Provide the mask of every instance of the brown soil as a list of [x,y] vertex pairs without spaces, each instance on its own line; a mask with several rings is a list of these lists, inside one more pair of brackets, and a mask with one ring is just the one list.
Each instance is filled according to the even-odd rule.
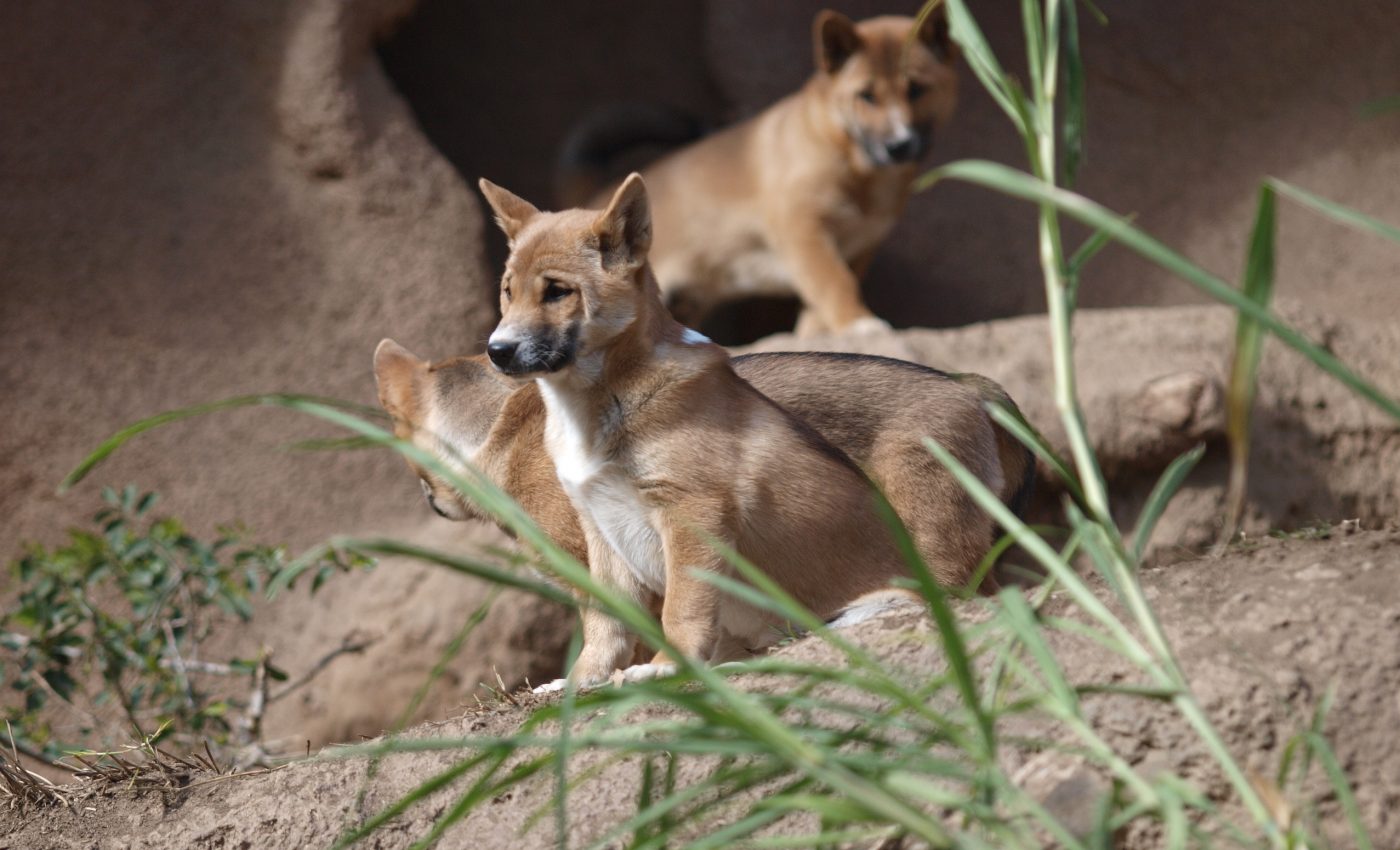
[[[1393,639],[1400,615],[1392,590],[1400,577],[1400,536],[1393,532],[1350,532],[1335,528],[1322,539],[1251,539],[1221,559],[1192,561],[1145,573],[1144,583],[1203,705],[1232,751],[1247,768],[1268,776],[1277,766],[1287,739],[1306,727],[1318,702],[1331,686],[1337,694],[1325,729],[1349,775],[1376,847],[1400,842],[1400,794],[1393,783],[1400,747],[1392,731],[1400,720],[1400,645]],[[325,845],[331,835],[378,810],[453,761],[451,754],[400,755],[387,760],[376,778],[367,782],[364,761],[330,759],[323,757],[265,775],[223,780],[185,791],[134,795],[114,785],[89,792],[70,810],[59,806],[22,813],[0,813],[0,848],[295,848]],[[1140,699],[1099,696],[1085,705],[1092,724],[1145,776],[1168,769],[1186,777],[1216,800],[1231,806],[1227,785],[1196,737],[1171,710]],[[522,826],[553,794],[554,775],[547,772],[490,802],[447,834],[440,847],[523,849],[554,846],[554,825],[549,816],[522,835]],[[634,811],[639,766],[629,760],[602,766],[600,756],[585,752],[571,769],[602,768],[570,793],[569,836],[580,846]],[[860,642],[905,676],[925,679],[941,667],[940,652],[925,639],[932,626],[916,614],[899,614],[867,624],[854,633]],[[1007,767],[1067,821],[1076,817],[1075,793],[1094,788],[1094,779],[1051,753],[1011,750]],[[1051,643],[1074,682],[1120,682],[1133,679],[1125,661],[1094,645],[1058,634]],[[507,734],[540,699],[526,695],[523,709],[504,704],[409,732],[410,737]],[[403,848],[422,835],[453,798],[439,793],[375,836],[366,846]],[[1344,827],[1336,801],[1315,781],[1293,805],[1317,802],[1331,840],[1341,841]],[[829,646],[807,638],[778,651],[791,658],[840,663]],[[1126,835],[1123,847],[1153,847],[1158,836],[1145,830]],[[682,784],[704,774],[702,764],[688,764],[679,773]],[[1083,616],[1063,600],[1051,599],[1051,613]],[[1047,722],[1018,729],[1065,737]],[[777,831],[795,831],[812,825],[798,819],[777,826]]]

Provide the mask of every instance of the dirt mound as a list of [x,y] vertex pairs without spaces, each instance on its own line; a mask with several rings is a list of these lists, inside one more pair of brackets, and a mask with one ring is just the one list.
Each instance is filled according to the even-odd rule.
[[[1378,847],[1400,842],[1400,795],[1392,781],[1400,753],[1393,731],[1400,718],[1400,647],[1392,638],[1400,617],[1393,590],[1400,578],[1400,534],[1333,531],[1328,539],[1256,540],[1218,560],[1195,561],[1145,573],[1144,583],[1208,714],[1242,764],[1265,775],[1275,770],[1289,737],[1305,729],[1324,692],[1337,688],[1326,730],[1354,786],[1364,819]],[[364,761],[319,760],[292,765],[270,774],[202,784],[188,791],[134,797],[115,785],[84,797],[75,812],[58,806],[25,815],[0,812],[0,847],[83,848],[94,846],[296,848],[322,845],[346,826],[359,822],[453,761],[449,754],[416,754],[391,757],[373,780],[366,780]],[[1193,733],[1171,711],[1139,699],[1101,695],[1086,705],[1094,726],[1144,775],[1167,769],[1185,776],[1218,802],[1228,800],[1228,788]],[[546,770],[522,787],[498,797],[447,833],[440,847],[519,848],[553,846],[554,828],[548,817],[522,836],[520,830],[553,793],[555,777]],[[581,844],[635,812],[639,765],[586,753],[571,769],[599,769],[570,793],[570,835]],[[931,627],[921,616],[902,615],[868,623],[855,633],[862,644],[907,676],[926,678],[941,667],[938,649],[926,639]],[[1073,681],[1113,682],[1131,674],[1121,659],[1092,643],[1060,635],[1052,644]],[[507,734],[524,718],[523,710],[499,707],[410,732],[413,737]],[[375,836],[372,847],[403,847],[422,835],[452,798],[439,793]],[[1046,752],[1010,754],[1012,771],[1040,788],[1053,807],[1056,788],[1083,777],[1055,778]],[[839,664],[830,647],[808,638],[778,651],[791,658]],[[1336,801],[1316,785],[1310,786],[1335,843],[1343,827]],[[1127,847],[1152,847],[1158,836],[1136,832],[1126,837]],[[1051,613],[1079,617],[1064,601],[1051,600]],[[682,767],[680,783],[696,780],[700,773]]]

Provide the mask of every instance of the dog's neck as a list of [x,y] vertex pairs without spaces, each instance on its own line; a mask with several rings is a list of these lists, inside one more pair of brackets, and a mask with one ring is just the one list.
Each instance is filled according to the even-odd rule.
[[689,330],[674,319],[664,305],[649,263],[638,270],[642,294],[637,315],[629,326],[601,348],[583,353],[571,367],[537,379],[548,416],[575,432],[583,432],[591,436],[630,415],[683,375],[728,359],[724,351],[696,332]]

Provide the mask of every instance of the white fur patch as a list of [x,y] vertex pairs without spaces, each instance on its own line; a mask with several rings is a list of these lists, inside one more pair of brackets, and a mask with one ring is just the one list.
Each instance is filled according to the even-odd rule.
[[870,335],[891,330],[891,326],[887,321],[874,316],[867,316],[855,320],[845,327],[842,332],[858,335]]
[[677,670],[677,665],[670,663],[656,664],[652,662],[628,667],[620,671],[614,678],[614,683],[644,681],[669,676],[675,674]]
[[547,411],[546,443],[559,480],[576,506],[587,514],[603,535],[609,546],[617,552],[640,582],[654,592],[663,593],[666,587],[664,553],[660,536],[651,523],[650,512],[636,489],[621,471],[607,462],[595,444],[596,427],[590,427],[571,402],[568,391],[562,391],[548,377],[538,381]]
[[[600,686],[609,682],[615,685],[624,683],[645,681],[674,675],[677,671],[677,665],[669,663],[658,664],[647,663],[635,665],[616,671],[610,679],[605,681],[581,685],[578,691],[586,691]],[[538,694],[556,693],[564,690],[567,685],[567,679],[560,678],[533,688],[531,693]]]
[[631,571],[644,586],[657,593],[664,593],[666,586],[664,551],[660,536],[650,522],[650,510],[643,504],[640,495],[620,473],[606,468],[577,490],[592,519],[613,549],[624,559]]
[[922,606],[907,594],[899,591],[878,591],[861,596],[845,608],[834,618],[827,623],[828,627],[835,629],[845,629],[883,616],[890,613],[904,609],[916,609]]
[[592,431],[550,378],[542,378],[537,381],[548,414],[546,426],[546,444],[560,480],[566,488],[584,483],[596,475],[601,465],[593,450],[591,436]]
[[694,345],[709,343],[712,341],[707,336],[691,328],[685,328],[681,338],[684,343]]
[[785,294],[793,291],[792,274],[784,260],[774,251],[766,246],[759,246],[731,257],[724,267],[727,279],[725,288],[730,291],[756,295]]

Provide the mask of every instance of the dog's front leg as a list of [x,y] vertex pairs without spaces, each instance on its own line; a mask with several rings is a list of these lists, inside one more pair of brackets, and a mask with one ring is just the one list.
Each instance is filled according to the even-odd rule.
[[[568,676],[580,688],[594,687],[609,680],[615,671],[627,665],[633,657],[635,641],[623,624],[599,608],[596,602],[586,600],[581,611],[583,643],[578,657]],[[587,545],[590,571],[599,582],[645,606],[645,594],[622,559],[606,542],[594,526],[581,514]],[[537,693],[561,690],[567,682],[561,679],[536,688]]]
[[792,275],[793,284],[807,309],[813,316],[799,326],[798,331],[845,330],[858,322],[860,326],[889,327],[868,309],[861,298],[858,277],[841,254],[831,235],[819,221],[804,216],[787,219],[774,228],[776,235],[775,246]]
[[[721,591],[701,577],[705,572],[726,572],[726,563],[709,542],[709,538],[724,540],[721,529],[705,531],[688,526],[667,528],[663,538],[665,558],[666,588],[662,609],[662,626],[667,640],[675,650],[686,656],[707,662],[716,660],[721,635],[719,622],[720,606],[725,601]],[[662,652],[651,663],[662,664],[674,661]]]

